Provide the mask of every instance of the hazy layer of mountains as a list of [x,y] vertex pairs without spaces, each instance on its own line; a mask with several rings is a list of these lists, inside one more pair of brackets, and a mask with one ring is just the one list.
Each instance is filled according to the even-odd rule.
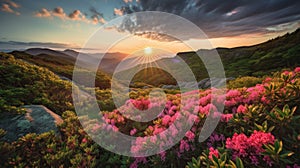
[[[207,75],[206,69],[200,58],[196,54],[196,53],[200,55],[212,52],[212,50],[199,50],[195,52],[183,52],[178,54],[171,58],[164,58],[151,62],[143,63],[136,61],[136,58],[125,59],[127,55],[122,53],[98,53],[94,54],[80,53],[76,51],[68,49],[63,51],[59,51],[43,48],[33,48],[23,51],[14,51],[10,53],[17,57],[38,65],[46,67],[58,74],[72,78],[72,69],[79,54],[81,59],[79,61],[87,68],[91,63],[95,63],[101,58],[102,58],[99,71],[101,78],[109,79],[115,68],[121,61],[125,61],[128,66],[128,70],[124,69],[125,72],[130,74],[138,69],[144,69],[135,75],[133,81],[138,82],[142,82],[154,85],[163,84],[175,84],[175,80],[167,72],[150,66],[155,64],[161,66],[168,65],[169,70],[172,72],[180,72],[181,70],[179,65],[184,61],[191,69],[198,81],[209,76]],[[277,71],[283,68],[292,68],[300,65],[300,61],[299,57],[300,53],[300,28],[294,32],[268,41],[260,44],[245,47],[225,48],[218,48],[216,49],[222,61],[227,77],[250,76],[262,76],[272,72]]]

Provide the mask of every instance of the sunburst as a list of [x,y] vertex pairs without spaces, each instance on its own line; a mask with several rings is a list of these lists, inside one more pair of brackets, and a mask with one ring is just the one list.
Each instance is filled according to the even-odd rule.
[[148,55],[152,54],[152,48],[151,47],[148,47],[144,48],[144,52],[147,56]]

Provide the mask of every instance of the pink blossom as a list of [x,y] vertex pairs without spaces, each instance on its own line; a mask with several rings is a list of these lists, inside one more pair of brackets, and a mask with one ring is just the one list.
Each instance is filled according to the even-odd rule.
[[226,97],[232,98],[237,97],[239,97],[241,94],[241,92],[237,90],[229,90],[226,95]]
[[295,73],[299,73],[300,71],[300,67],[296,67],[294,71]]
[[83,138],[82,141],[82,143],[87,143],[87,139],[85,138]]
[[194,110],[193,111],[194,114],[198,114],[199,110],[199,106],[195,106]]
[[150,142],[154,144],[157,142],[157,136],[151,136],[150,138]]
[[242,133],[243,134],[239,134],[235,133],[234,134],[232,138],[227,138],[226,143],[226,148],[231,149],[234,151],[234,156],[239,156],[237,157],[243,156],[247,156],[247,154],[246,150],[248,146],[247,141],[248,139],[246,135]]
[[235,106],[237,102],[233,99],[229,99],[231,100],[225,100],[224,104],[225,104],[226,107],[230,107]]
[[266,80],[263,81],[263,83],[267,83],[272,81],[272,78],[268,77],[264,79]]
[[155,125],[156,127],[154,129],[153,134],[156,135],[162,132],[163,130],[164,132],[164,128],[158,127]]
[[173,125],[169,128],[171,131],[171,133],[172,137],[176,137],[178,133],[178,132],[177,128]]
[[269,104],[270,103],[270,99],[269,101],[265,96],[262,96],[261,101],[266,104]]
[[114,132],[118,132],[119,128],[113,125],[112,128],[112,129]]
[[209,102],[210,104],[211,98],[211,94],[209,94],[205,96],[201,98],[200,97],[199,104],[203,106],[204,106],[208,104]]
[[111,121],[110,121],[112,125],[115,125],[115,119],[111,119]]
[[130,133],[131,136],[135,134],[137,131],[137,129],[135,128],[131,130]]
[[136,155],[139,154],[139,153],[142,149],[142,145],[135,145],[131,147],[131,153],[136,154]]
[[219,157],[219,153],[217,149],[215,149],[212,147],[210,147],[209,150],[209,159],[213,159],[213,155],[218,158]]
[[226,122],[227,122],[233,118],[233,114],[222,114],[221,121]]
[[[262,154],[260,153],[264,152],[263,145],[268,144],[273,144],[275,140],[274,136],[270,133],[267,133],[255,130],[250,136],[249,139],[246,135],[242,134],[244,133],[240,134],[235,133],[232,138],[227,138],[226,143],[226,148],[231,149],[233,152],[234,159],[236,157],[248,157],[254,165],[258,165],[258,157]],[[269,158],[265,158],[266,162]],[[271,165],[271,162],[267,163]]]
[[189,141],[194,141],[195,135],[193,132],[189,131],[187,132],[186,132],[185,136],[187,137]]
[[168,125],[171,118],[169,115],[165,115],[162,119],[162,125],[167,126]]
[[180,148],[179,146],[180,152],[181,153],[183,153],[185,151],[189,151],[190,148],[188,143],[184,140],[181,140],[180,143]]
[[247,112],[247,108],[243,105],[239,105],[237,109],[237,113],[246,113]]
[[165,132],[161,132],[159,135],[161,140],[167,141],[165,140],[167,140],[167,136],[166,136]]
[[287,76],[287,74],[288,76],[290,72],[286,70],[287,71],[282,72],[282,74]]

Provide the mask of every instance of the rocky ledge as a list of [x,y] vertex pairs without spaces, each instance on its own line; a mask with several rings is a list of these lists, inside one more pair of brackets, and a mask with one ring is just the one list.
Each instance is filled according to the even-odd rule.
[[62,123],[63,121],[60,116],[56,114],[47,108],[41,105],[27,105],[23,107],[28,111],[24,114],[16,115],[9,115],[0,118],[0,128],[5,129],[6,133],[1,139],[1,140],[8,141],[14,141],[23,136],[29,133],[35,133],[39,134],[53,130],[55,133],[59,134],[59,129],[58,131],[57,125]]

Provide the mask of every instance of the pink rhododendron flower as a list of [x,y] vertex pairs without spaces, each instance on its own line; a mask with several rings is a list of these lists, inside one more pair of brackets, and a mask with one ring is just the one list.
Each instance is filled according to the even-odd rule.
[[165,115],[162,119],[162,125],[167,126],[168,126],[169,123],[171,118],[169,115]]
[[237,109],[237,113],[246,113],[247,112],[247,108],[243,105],[239,105]]
[[290,72],[286,70],[287,71],[282,72],[282,74],[287,76],[287,74],[288,76]]
[[187,137],[189,141],[194,141],[195,135],[193,132],[189,131],[187,132],[186,132],[185,136]]
[[131,136],[135,134],[137,131],[137,129],[135,128],[131,130],[130,133]]
[[215,149],[212,147],[210,147],[209,150],[209,159],[213,159],[213,155],[218,158],[219,157],[219,153],[217,149]]
[[226,95],[226,97],[232,98],[241,96],[241,92],[237,90],[229,90]]
[[188,143],[184,140],[181,140],[180,143],[179,151],[180,150],[179,152],[182,153],[185,151],[189,151],[190,147]]
[[87,143],[87,139],[85,138],[83,138],[82,141],[82,143]]
[[233,99],[229,99],[231,100],[225,100],[224,104],[225,104],[226,107],[230,107],[235,106],[237,102]]
[[[264,152],[263,145],[268,144],[274,144],[275,139],[273,135],[271,133],[267,133],[255,130],[248,138],[245,134],[239,134],[235,133],[232,138],[227,138],[226,143],[226,148],[234,150],[233,151],[233,157],[248,157],[254,165],[258,165],[258,159],[257,157],[261,156],[261,153]],[[266,161],[271,161],[267,159],[269,158],[265,158]],[[271,162],[267,163],[271,165]]]
[[233,115],[234,114],[222,114],[221,121],[223,122],[227,122],[232,119]]
[[267,83],[272,81],[272,78],[268,77],[264,79],[266,80],[263,81],[263,83]]

